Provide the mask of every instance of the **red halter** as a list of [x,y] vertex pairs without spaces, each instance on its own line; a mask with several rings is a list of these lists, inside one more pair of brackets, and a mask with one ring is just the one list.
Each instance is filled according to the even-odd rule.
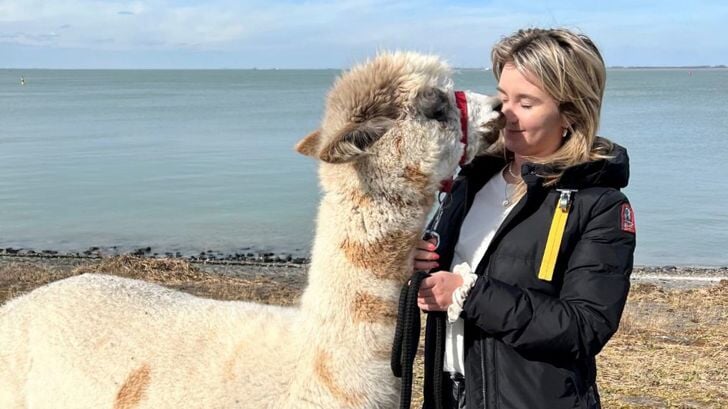
[[[468,112],[466,94],[462,91],[455,91],[455,95],[456,105],[460,113],[460,121],[462,136],[461,141],[464,145],[464,151],[459,163],[463,165],[466,158],[466,152],[468,141]],[[441,184],[440,191],[448,193],[450,192],[453,184],[453,178],[442,181]]]
[[[467,101],[466,97],[465,92],[461,91],[455,91],[456,105],[460,112],[460,122],[462,134],[461,142],[465,145],[465,148],[467,148],[468,140],[468,112]],[[464,151],[460,161],[460,165],[463,165],[466,158],[466,153]]]

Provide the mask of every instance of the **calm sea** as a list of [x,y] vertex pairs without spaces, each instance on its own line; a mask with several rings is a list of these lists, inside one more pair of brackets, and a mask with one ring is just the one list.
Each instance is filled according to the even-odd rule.
[[[224,252],[269,251],[306,255],[310,249],[319,194],[314,161],[294,153],[293,144],[318,125],[326,92],[338,72],[333,70],[213,70],[207,71],[117,70],[0,70],[0,246],[75,251],[93,246],[129,248],[152,246],[156,252],[179,251],[188,255],[210,249]],[[600,133],[629,148],[633,174],[626,192],[634,206],[638,231],[637,263],[651,265],[728,265],[728,143],[728,70],[610,70]],[[492,94],[496,84],[490,72],[462,71],[455,75],[456,87]]]

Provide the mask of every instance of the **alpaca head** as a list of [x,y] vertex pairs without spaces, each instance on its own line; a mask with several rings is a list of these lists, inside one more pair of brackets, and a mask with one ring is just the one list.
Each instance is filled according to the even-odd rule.
[[441,182],[453,174],[462,158],[466,163],[485,151],[496,139],[504,123],[503,115],[498,112],[500,101],[496,98],[468,92],[469,132],[467,149],[461,141],[461,114],[456,104],[449,67],[435,56],[406,52],[383,54],[342,74],[336,81],[328,94],[324,116],[321,127],[300,141],[296,147],[299,152],[322,160],[320,172],[322,186],[325,191],[356,189],[371,195],[396,198],[400,201],[434,194]]

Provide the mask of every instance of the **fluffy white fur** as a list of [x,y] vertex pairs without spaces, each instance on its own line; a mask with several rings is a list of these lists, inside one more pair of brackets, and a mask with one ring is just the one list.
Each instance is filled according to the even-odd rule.
[[[199,298],[145,282],[102,275],[87,274],[53,283],[6,303],[0,310],[0,409],[261,408],[394,408],[398,402],[399,381],[390,374],[389,362],[398,290],[412,269],[411,256],[440,182],[454,172],[463,151],[448,66],[435,57],[409,53],[384,54],[343,74],[330,91],[322,127],[299,143],[299,152],[321,159],[320,178],[324,193],[319,211],[308,284],[299,307],[289,308]],[[485,149],[498,129],[497,99],[469,94],[471,143],[467,151],[468,160]],[[433,96],[440,120],[427,117],[433,111],[431,103],[423,103],[423,95]]]

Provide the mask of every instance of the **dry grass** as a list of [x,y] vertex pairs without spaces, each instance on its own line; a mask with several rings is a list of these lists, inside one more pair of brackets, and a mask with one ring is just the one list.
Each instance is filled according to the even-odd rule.
[[291,305],[297,303],[300,296],[300,290],[285,282],[275,280],[275,277],[258,277],[254,279],[245,279],[227,275],[204,272],[194,265],[182,259],[153,259],[128,256],[118,256],[80,263],[79,266],[60,268],[52,263],[37,263],[30,261],[13,262],[0,265],[0,303],[47,283],[83,273],[102,273],[143,280],[155,283],[203,297],[225,300],[246,300],[279,305]]
[[633,288],[618,332],[598,358],[599,378],[604,404],[608,408],[728,408],[728,281],[724,280],[715,286],[688,290],[666,290],[653,285],[641,285]]
[[[619,331],[598,358],[600,388],[604,408],[728,408],[728,280],[714,286],[687,290],[668,290],[652,285],[636,285],[632,289]],[[283,305],[295,304],[300,296],[301,288],[275,276],[246,279],[201,271],[198,267],[182,260],[170,259],[148,259],[123,256],[88,262],[80,262],[71,266],[59,267],[53,263],[42,263],[31,261],[0,263],[0,303],[46,283],[85,272],[100,272],[150,281],[200,296],[225,300],[246,300]],[[421,402],[421,374],[417,373],[413,402]],[[417,366],[421,368],[421,356]]]

